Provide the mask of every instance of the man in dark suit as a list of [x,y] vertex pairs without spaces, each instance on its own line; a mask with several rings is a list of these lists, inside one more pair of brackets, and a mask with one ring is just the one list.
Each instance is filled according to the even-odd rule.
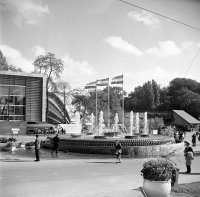
[[60,140],[58,136],[58,134],[56,134],[56,135],[53,139],[53,148],[51,154],[53,155],[54,150],[56,152],[56,156],[58,156],[58,149]]
[[40,157],[39,153],[40,149],[40,145],[41,141],[40,142],[39,136],[40,135],[36,134],[35,145],[35,152],[36,160],[34,161],[40,161]]

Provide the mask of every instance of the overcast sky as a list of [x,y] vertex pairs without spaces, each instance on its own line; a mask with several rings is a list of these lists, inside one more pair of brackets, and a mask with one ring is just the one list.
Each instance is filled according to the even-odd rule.
[[[62,79],[70,83],[73,88],[79,87],[83,88],[85,84],[107,77],[111,78],[123,74],[124,76],[124,89],[129,92],[134,90],[135,87],[153,79],[163,87],[168,85],[170,81],[176,77],[184,77],[193,79],[200,82],[200,52],[196,57],[194,61],[193,60],[200,46],[200,31],[188,27],[151,13],[123,3],[117,0],[7,0],[0,0],[0,48],[7,59],[8,63],[21,68],[27,72],[33,71],[33,62],[38,55],[50,52],[54,53],[57,58],[62,58],[64,62],[64,71],[62,74]],[[128,0],[126,1],[182,22],[200,29],[200,0]]]

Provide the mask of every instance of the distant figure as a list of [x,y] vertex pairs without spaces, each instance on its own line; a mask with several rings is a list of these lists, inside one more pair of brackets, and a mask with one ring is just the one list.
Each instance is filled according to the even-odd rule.
[[176,130],[174,133],[174,138],[176,143],[179,143],[179,134]]
[[64,134],[65,133],[63,127],[61,127],[61,133]]
[[51,154],[52,156],[54,151],[56,152],[56,156],[58,156],[58,149],[60,140],[58,136],[58,134],[56,134],[56,135],[53,139],[53,148]]
[[192,136],[192,146],[196,146],[196,134],[195,132]]
[[40,135],[36,134],[35,145],[35,152],[36,160],[34,161],[40,161],[40,157],[39,153],[40,149],[40,145],[41,141],[40,142],[39,136]]
[[121,143],[117,140],[115,146],[115,153],[117,157],[117,162],[121,163],[121,157],[122,151],[122,147]]
[[184,154],[186,163],[186,167],[187,169],[186,173],[191,173],[191,168],[192,160],[194,159],[193,150],[190,146],[189,142],[185,141],[185,145]]
[[179,134],[179,139],[181,143],[184,139],[183,134],[184,133],[180,131]]

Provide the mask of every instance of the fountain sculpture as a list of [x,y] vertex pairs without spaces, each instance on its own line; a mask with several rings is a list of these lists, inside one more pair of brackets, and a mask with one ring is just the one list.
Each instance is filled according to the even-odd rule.
[[103,111],[100,111],[99,120],[98,134],[98,136],[101,136],[103,133],[104,122],[103,115]]
[[134,115],[132,110],[130,113],[130,136],[134,135],[133,134],[133,128],[134,130],[133,126],[134,127],[133,123],[134,119]]
[[140,128],[139,121],[139,113],[137,111],[136,116],[136,123],[135,127],[136,125],[136,130],[135,134],[137,134],[138,136],[139,132],[139,126]]
[[145,112],[144,115],[144,130],[143,134],[146,135],[148,135],[148,125],[147,112]]

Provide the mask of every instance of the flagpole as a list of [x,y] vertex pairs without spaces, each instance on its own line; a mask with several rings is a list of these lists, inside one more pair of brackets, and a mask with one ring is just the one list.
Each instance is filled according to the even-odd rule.
[[95,117],[96,115],[95,122],[95,127],[97,127],[97,122],[98,118],[97,111],[97,80],[96,82],[96,100],[95,98],[96,102],[96,108]]
[[[123,91],[123,82],[122,82],[122,123],[124,125],[124,91]],[[123,77],[123,74],[122,74]],[[123,81],[124,81],[124,80]]]
[[108,79],[108,128],[110,128],[110,98],[109,93],[110,95],[109,86],[109,77]]

